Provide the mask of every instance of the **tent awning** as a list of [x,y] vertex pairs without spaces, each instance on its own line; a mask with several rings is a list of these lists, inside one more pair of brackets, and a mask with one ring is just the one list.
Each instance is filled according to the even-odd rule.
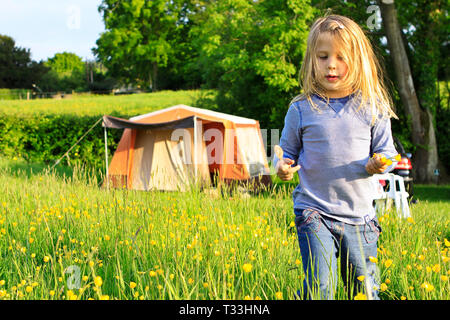
[[194,116],[189,117],[177,120],[167,122],[155,123],[141,123],[128,120],[120,118],[104,115],[103,118],[103,122],[102,126],[108,128],[123,129],[127,128],[134,129],[140,129],[142,130],[159,128],[160,129],[171,129],[186,128],[190,128],[194,127]]

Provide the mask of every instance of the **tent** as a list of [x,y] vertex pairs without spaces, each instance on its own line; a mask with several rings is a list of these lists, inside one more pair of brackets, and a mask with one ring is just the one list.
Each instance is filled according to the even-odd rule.
[[267,185],[271,183],[265,149],[258,121],[209,110],[182,105],[177,105],[164,109],[134,117],[129,120],[103,115],[103,125],[105,129],[105,144],[106,142],[106,128],[125,129],[109,166],[107,165],[107,182],[109,186],[140,190],[178,190],[185,191],[191,182],[210,185],[216,175],[219,181],[232,182],[248,182]]

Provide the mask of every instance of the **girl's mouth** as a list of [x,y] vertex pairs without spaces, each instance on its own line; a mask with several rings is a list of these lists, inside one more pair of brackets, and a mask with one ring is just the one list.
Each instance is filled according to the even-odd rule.
[[337,81],[339,77],[335,75],[327,75],[326,78],[329,82],[333,82]]

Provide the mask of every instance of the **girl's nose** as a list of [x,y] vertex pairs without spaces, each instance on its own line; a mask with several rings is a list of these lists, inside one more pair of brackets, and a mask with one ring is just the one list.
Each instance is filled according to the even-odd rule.
[[336,68],[335,62],[332,60],[330,60],[328,65],[328,69],[333,70]]
[[336,62],[334,58],[330,57],[328,64],[328,69],[332,70],[336,69]]

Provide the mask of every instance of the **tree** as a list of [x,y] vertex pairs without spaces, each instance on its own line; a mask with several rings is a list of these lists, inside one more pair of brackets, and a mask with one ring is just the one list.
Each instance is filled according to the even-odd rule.
[[32,88],[32,84],[36,83],[48,70],[43,64],[43,62],[37,62],[30,59],[30,50],[28,49],[17,47],[14,40],[10,37],[5,35],[0,35],[0,88]]
[[383,24],[387,37],[393,64],[395,70],[399,94],[406,112],[411,121],[411,134],[412,142],[417,147],[414,155],[415,177],[418,182],[435,182],[434,170],[438,168],[438,158],[436,138],[434,127],[433,115],[430,109],[429,103],[425,101],[421,104],[417,96],[407,54],[404,45],[402,35],[402,30],[398,21],[396,8],[393,0],[387,1],[380,1],[381,14],[383,19]]
[[82,58],[73,53],[65,52],[61,53],[56,53],[53,57],[48,59],[45,64],[50,70],[42,79],[39,83],[39,87],[44,91],[48,92],[57,91],[62,91],[69,92],[73,90],[78,91],[83,91],[87,89],[88,82],[87,84],[85,73],[85,64],[82,60]]
[[236,0],[213,0],[209,1],[197,1],[197,6],[204,8],[194,17],[196,26],[192,30],[194,45],[199,53],[198,63],[207,87],[218,89],[217,102],[221,111],[239,115],[257,118],[263,127],[271,126],[281,128],[290,99],[299,93],[298,72],[306,46],[308,23],[313,19],[313,13],[308,0],[272,0],[258,1]]
[[106,31],[102,33],[96,43],[97,47],[92,50],[106,67],[112,75],[126,83],[142,84],[151,87],[154,91],[158,89],[158,69],[166,66],[176,50],[175,46],[183,41],[178,37],[184,28],[187,21],[185,14],[189,12],[186,8],[190,2],[178,0],[150,0],[103,0],[99,10],[103,16]]

